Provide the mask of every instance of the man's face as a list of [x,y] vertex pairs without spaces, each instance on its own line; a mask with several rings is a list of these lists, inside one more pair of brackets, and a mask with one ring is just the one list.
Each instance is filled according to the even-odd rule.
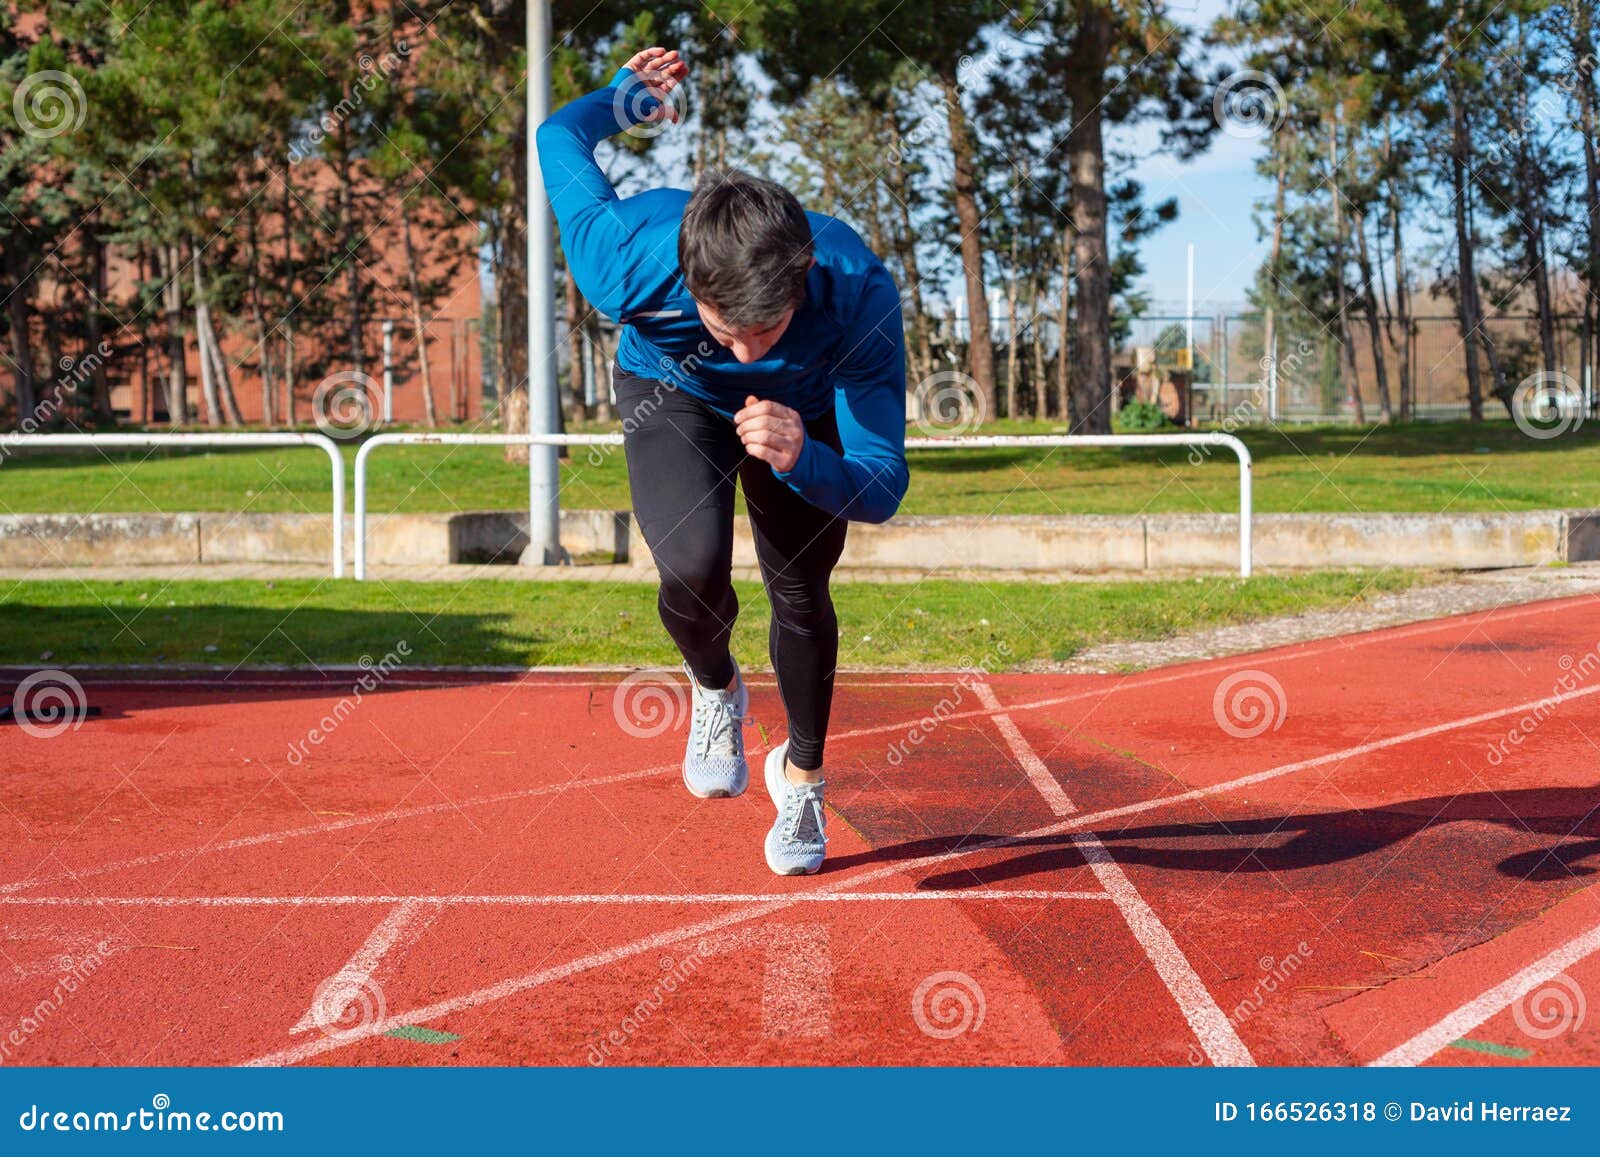
[[741,364],[753,363],[764,357],[780,340],[791,322],[795,311],[791,308],[774,321],[750,327],[734,327],[727,324],[709,305],[697,301],[696,305],[702,322],[715,341],[731,351]]

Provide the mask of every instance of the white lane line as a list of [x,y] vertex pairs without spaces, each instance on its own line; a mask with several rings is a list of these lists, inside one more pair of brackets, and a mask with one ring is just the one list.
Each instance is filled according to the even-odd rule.
[[[1088,832],[1075,834],[1071,839],[1116,905],[1202,1047],[1216,1066],[1254,1066],[1254,1059],[1158,915],[1145,900],[1095,834]],[[998,728],[1026,770],[1030,762],[1044,768],[1030,745],[1014,725]]]
[[1073,841],[1120,910],[1134,936],[1166,986],[1208,1057],[1218,1066],[1252,1067],[1256,1063],[1226,1015],[1222,1012],[1169,931],[1098,838],[1091,833],[1075,834]]
[[1600,684],[1566,693],[1411,731],[1384,739],[1369,742],[1316,757],[1290,763],[1185,792],[1112,808],[1076,817],[1062,825],[1060,829],[1092,825],[1181,803],[1197,800],[1251,786],[1297,772],[1344,761],[1403,744],[1552,706],[1600,692]]
[[1527,994],[1600,949],[1600,926],[1596,926],[1562,945],[1369,1064],[1373,1067],[1408,1067],[1420,1064]]
[[[199,679],[143,679],[123,676],[97,680],[92,670],[80,680],[86,689],[132,689],[139,692],[152,692],[172,688],[195,688],[213,692],[236,690],[326,690],[332,699],[348,693],[350,688],[340,681],[309,677],[302,679],[230,679],[223,681]],[[511,678],[501,679],[392,678],[387,683],[386,690],[487,689],[521,688],[581,690],[619,686],[614,677],[553,680]],[[893,680],[849,679],[850,686],[887,687],[950,687],[957,681],[956,672],[951,679],[897,679]],[[610,671],[617,675],[653,671],[639,668],[570,668],[592,676],[597,671]],[[752,676],[745,681],[751,687],[776,688],[776,680]],[[369,668],[323,668],[357,677],[371,673]],[[662,668],[662,676],[681,675],[680,670]],[[559,671],[567,668],[540,668],[541,671]]]
[[[355,827],[516,800],[572,788],[593,787],[652,777],[680,770],[676,763],[639,771],[407,809],[247,837],[198,848],[167,851],[68,872],[30,878],[0,885],[0,896],[28,889],[135,868],[178,858],[280,842]],[[1079,817],[1076,822],[1044,830],[1040,834],[1050,834],[1093,823],[1205,797],[1420,738],[1517,714],[1542,705],[1553,705],[1600,690],[1596,687],[1474,716],[1220,783],[1209,787]],[[1184,672],[1151,679],[1132,677],[1116,686],[1009,705],[1008,712],[1032,710],[1108,695],[1120,690],[1151,686],[1260,662],[1258,658],[1249,657],[1228,666],[1207,665]],[[836,740],[903,731],[918,723],[918,719],[830,734]],[[1394,638],[1398,634],[1437,629],[1436,624],[1419,624],[1416,629],[1374,633],[1373,638]],[[988,709],[947,715],[945,721],[988,716]],[[1364,645],[1369,639],[1363,636],[1345,647]],[[1501,618],[1518,617],[1519,612],[1504,612]]]
[[0,897],[0,907],[152,907],[156,908],[315,907],[412,905],[416,907],[501,906],[505,907],[753,904],[780,900],[793,903],[830,902],[855,902],[982,901],[1102,901],[1111,898],[1103,892],[1031,889],[934,889],[903,892],[620,894],[346,895],[308,896],[147,896],[119,897]]
[[350,1005],[360,1000],[369,987],[378,964],[415,920],[421,909],[420,905],[407,901],[395,906],[342,968],[318,986],[309,1009],[290,1030],[291,1036],[316,1028],[338,1027]]
[[1068,815],[1078,810],[1059,783],[1023,736],[1010,715],[1003,712],[997,696],[989,684],[980,682],[974,685],[975,694],[991,713],[990,717],[1006,741],[1027,776],[1056,815]]
[[[806,901],[843,893],[845,889],[941,865],[974,853],[1005,848],[1061,829],[1061,823],[1017,836],[999,837],[956,849],[889,864],[842,879],[811,892],[797,894],[746,907],[588,955],[395,1015],[343,1032],[339,1036],[312,1040],[242,1063],[246,1066],[280,1066],[300,1063],[311,1058],[403,1026],[419,1024],[507,998],[553,982],[703,936],[734,925],[755,921]],[[973,894],[957,890],[942,898],[954,900]]]
[[232,839],[195,848],[169,850],[45,876],[37,876],[0,885],[0,898],[30,888],[75,881],[119,871],[133,869],[182,858],[271,844],[359,827],[417,818],[467,808],[508,802],[568,791],[622,783],[654,777],[682,768],[675,764],[470,798],[465,800],[416,806]]

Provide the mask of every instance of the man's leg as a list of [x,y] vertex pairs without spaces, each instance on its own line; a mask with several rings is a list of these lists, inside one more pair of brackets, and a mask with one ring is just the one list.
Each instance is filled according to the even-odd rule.
[[[756,549],[772,610],[768,649],[788,719],[788,777],[795,782],[820,782],[838,652],[838,624],[829,588],[832,573],[845,545],[847,522],[811,505],[773,475],[769,464],[747,457],[741,468],[741,479],[750,515]],[[837,433],[831,417],[807,423],[807,435],[837,448]]]
[[749,697],[727,646],[739,606],[730,579],[734,477],[742,449],[733,426],[693,397],[655,380],[634,378],[618,372],[617,387],[635,514],[661,576],[658,604],[661,620],[683,655],[692,681],[692,712],[683,765],[684,783],[693,796],[710,799],[737,796],[745,792],[749,778],[742,733]]
[[739,608],[731,580],[734,480],[743,450],[731,425],[695,398],[660,381],[636,377],[617,370],[615,379],[618,410],[623,422],[626,455],[634,515],[660,574],[658,608],[662,622],[702,687],[723,689],[733,681],[734,665],[727,645]]

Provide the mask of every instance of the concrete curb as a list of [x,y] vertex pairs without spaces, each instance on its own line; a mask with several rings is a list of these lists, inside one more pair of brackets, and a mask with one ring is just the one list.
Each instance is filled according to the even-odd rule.
[[[1049,572],[1232,570],[1237,564],[1238,515],[1151,515],[1124,516],[905,516],[883,525],[854,525],[841,568],[927,571],[944,569]],[[1265,514],[1255,518],[1255,562],[1259,567],[1283,569],[1398,566],[1474,570],[1600,560],[1600,510],[1432,514]],[[0,515],[0,567],[274,563],[322,563],[327,557],[329,517],[315,514],[179,514]],[[368,522],[368,558],[373,565],[430,566],[478,562],[515,563],[527,544],[526,515],[512,511],[374,515]],[[563,510],[562,543],[575,555],[599,556],[635,567],[650,567],[650,555],[628,511]],[[747,518],[736,518],[734,564],[753,567],[756,558]]]

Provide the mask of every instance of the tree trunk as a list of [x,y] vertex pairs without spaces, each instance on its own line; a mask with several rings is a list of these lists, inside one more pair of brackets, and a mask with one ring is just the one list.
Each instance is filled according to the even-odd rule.
[[276,393],[275,374],[262,299],[259,234],[256,208],[253,201],[247,206],[246,253],[247,269],[247,292],[261,378],[261,421],[266,428],[276,426],[275,401]]
[[112,423],[114,419],[110,398],[109,383],[103,359],[99,354],[103,332],[102,303],[107,296],[106,243],[91,230],[87,240],[91,253],[91,294],[86,306],[86,322],[87,344],[91,357],[92,407],[97,422]]
[[1399,413],[1402,421],[1409,420],[1414,416],[1415,402],[1412,375],[1412,355],[1413,329],[1409,285],[1409,275],[1404,256],[1402,220],[1402,199],[1400,194],[1398,170],[1394,164],[1390,126],[1385,120],[1384,156],[1387,173],[1386,186],[1388,212],[1392,243],[1392,257],[1395,288],[1395,313],[1400,324],[1400,339],[1397,344],[1399,384]]
[[582,416],[585,421],[591,418],[585,399],[585,363],[582,327],[586,308],[569,263],[565,263],[562,271],[563,295],[567,333],[569,377],[569,390],[574,414]]
[[204,251],[191,239],[191,262],[193,282],[196,331],[209,424],[217,426],[219,414],[230,426],[242,425],[242,419],[232,387],[227,367],[213,326],[203,278]]
[[29,264],[20,235],[14,235],[7,251],[8,271],[11,289],[7,297],[12,368],[18,421],[34,416],[39,404],[31,337],[31,311],[29,307]]
[[901,268],[909,303],[913,378],[919,381],[932,374],[933,353],[922,293],[920,270],[915,248],[916,232],[911,219],[909,204],[911,193],[904,167],[904,144],[898,120],[898,110],[890,108],[888,116],[891,150],[887,171],[890,193],[897,207],[898,227],[893,230]]
[[[339,125],[338,172],[339,187],[338,194],[340,242],[341,248],[340,260],[344,267],[347,289],[348,331],[350,370],[364,374],[364,337],[359,265],[357,254],[359,243],[356,230],[354,194],[348,121]],[[349,99],[350,89],[347,83],[343,94]]]
[[167,399],[169,422],[175,426],[186,424],[189,418],[187,403],[187,354],[183,318],[183,304],[180,278],[181,264],[176,244],[163,244],[158,249],[157,255],[160,274],[163,279],[161,294],[167,327],[168,374]]
[[293,249],[293,211],[296,203],[292,191],[292,165],[286,161],[284,167],[281,206],[283,281],[281,287],[283,306],[277,329],[283,343],[283,412],[288,423],[292,428],[298,421],[295,391],[296,385],[296,368],[294,326],[297,272]]
[[1470,150],[1463,96],[1456,78],[1447,84],[1452,128],[1450,172],[1458,272],[1457,313],[1466,365],[1470,420],[1483,421],[1483,397],[1481,371],[1478,355],[1478,337],[1483,323],[1479,309],[1475,265],[1475,257],[1470,215],[1468,169]]
[[1110,298],[1111,272],[1107,225],[1102,114],[1105,76],[1111,33],[1109,13],[1099,4],[1085,5],[1064,81],[1072,125],[1067,138],[1076,285],[1074,336],[1077,376],[1072,395],[1071,425],[1073,433],[1109,433],[1114,404],[1110,336]]
[[1063,422],[1071,420],[1070,327],[1070,309],[1072,236],[1068,230],[1061,229],[1060,269],[1060,285],[1058,315],[1057,387],[1058,399],[1058,413]]
[[1017,303],[1019,290],[1019,277],[1017,267],[1018,239],[1013,230],[1010,267],[1007,278],[1006,298],[1007,308],[1006,373],[1005,395],[1006,399],[1006,418],[1018,418],[1018,396],[1017,381],[1019,360],[1018,349]]
[[[1271,146],[1276,154],[1274,216],[1268,268],[1270,296],[1265,312],[1263,337],[1264,381],[1263,394],[1267,394],[1273,382],[1279,381],[1277,362],[1277,314],[1274,304],[1280,292],[1279,281],[1285,222],[1288,143],[1274,135]],[[1271,414],[1271,396],[1265,398],[1264,405]]]
[[[513,197],[501,212],[497,266],[495,270],[499,359],[497,368],[501,425],[505,433],[527,433],[529,426],[527,316],[526,225],[522,207],[527,204],[525,152],[527,132],[520,122],[506,164]],[[528,463],[527,447],[507,446],[505,460],[516,465]]]
[[1390,425],[1394,419],[1386,365],[1383,336],[1373,286],[1375,275],[1369,255],[1364,210],[1357,209],[1353,214],[1352,226],[1358,241],[1357,258],[1363,284],[1363,305],[1373,359],[1381,425]]
[[1043,338],[1041,284],[1037,277],[1030,279],[1030,311],[1032,328],[1030,344],[1032,359],[1031,383],[1035,418],[1043,422],[1048,416],[1047,376]]
[[948,118],[954,174],[952,193],[958,223],[961,233],[959,245],[966,289],[969,321],[968,369],[977,387],[986,415],[995,415],[998,406],[993,349],[983,266],[982,222],[977,200],[977,183],[974,151],[966,115],[955,77],[941,77]]
[[[1540,172],[1528,132],[1516,133],[1516,170],[1513,180],[1517,209],[1515,225],[1521,236],[1527,279],[1532,282],[1541,350],[1541,364],[1544,371],[1553,373],[1558,365],[1551,288],[1545,257],[1546,244],[1543,206],[1539,193],[1549,184],[1546,175]],[[1527,79],[1520,69],[1514,69],[1517,75],[1514,101],[1518,125],[1533,124],[1529,108]],[[1520,52],[1524,47],[1520,22],[1517,47]]]
[[1348,319],[1348,289],[1346,276],[1345,227],[1342,206],[1343,195],[1339,185],[1339,122],[1336,116],[1330,123],[1330,175],[1328,184],[1331,192],[1334,239],[1333,275],[1336,283],[1336,304],[1338,323],[1337,337],[1346,359],[1349,376],[1349,394],[1353,403],[1356,423],[1364,425],[1366,419],[1364,401],[1361,391],[1354,344],[1351,337]]
[[[136,421],[147,427],[154,423],[154,387],[150,355],[151,348],[149,311],[141,306],[138,312],[139,334],[139,376],[141,400]],[[135,265],[138,290],[138,299],[141,303],[145,301],[146,288],[151,280],[148,253],[141,243],[135,255]]]
[[[1600,379],[1600,326],[1594,323],[1600,304],[1600,145],[1596,142],[1600,133],[1600,114],[1597,110],[1596,69],[1590,64],[1577,68],[1576,98],[1578,103],[1579,138],[1582,142],[1584,159],[1584,184],[1587,213],[1585,276],[1586,290],[1584,316],[1586,320],[1585,355],[1581,360],[1589,366],[1592,374]],[[1580,62],[1595,61],[1592,8],[1584,2],[1569,5],[1573,26],[1573,59]]]
[[402,194],[399,208],[411,310],[424,408],[424,419],[427,427],[437,426],[438,421],[430,370],[426,323],[423,316],[423,302],[411,228],[410,213],[406,197]]

